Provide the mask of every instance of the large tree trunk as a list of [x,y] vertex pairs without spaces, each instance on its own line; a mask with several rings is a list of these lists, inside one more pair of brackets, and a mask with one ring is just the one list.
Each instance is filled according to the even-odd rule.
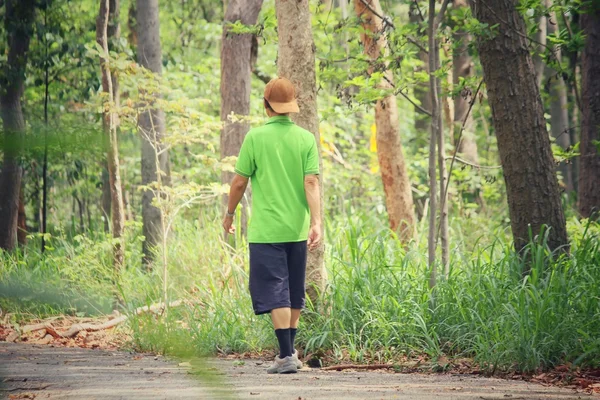
[[[472,100],[472,92],[473,88],[465,88],[459,96],[454,99],[454,137],[456,141],[464,122],[464,128],[460,142],[457,143],[457,151],[462,154],[465,159],[475,164],[479,164],[478,151],[475,135],[474,126],[474,120],[471,113],[468,113],[469,105]],[[468,45],[472,38],[470,33],[461,28],[455,31],[453,35],[454,46],[453,55],[453,84],[458,85],[461,79],[467,79],[472,77],[474,72],[474,64],[471,56],[468,51]],[[453,7],[468,7],[467,0],[454,0]]]
[[[390,227],[399,237],[403,243],[407,243],[413,238],[415,230],[414,208],[411,187],[402,149],[399,127],[397,103],[395,95],[389,95],[377,101],[375,111],[377,151],[385,195]],[[390,90],[393,86],[393,74],[387,70],[387,64],[379,59],[387,55],[387,39],[384,31],[385,27],[380,17],[384,14],[378,0],[364,0],[369,4],[370,8],[365,5],[362,0],[354,0],[355,11],[362,24],[364,31],[361,36],[365,54],[371,59],[369,74],[376,72],[384,72],[384,77],[377,87]]]
[[[221,55],[221,109],[220,114],[223,125],[220,141],[222,158],[238,155],[244,138],[249,129],[249,122],[230,122],[227,117],[232,113],[236,115],[248,115],[250,110],[250,103],[252,68],[252,52],[253,36],[249,34],[239,35],[230,33],[226,25],[223,29]],[[225,12],[225,24],[239,21],[245,25],[255,25],[262,5],[263,0],[231,0]],[[221,176],[223,184],[229,184],[234,176],[231,172],[223,171]],[[242,211],[242,232],[245,233],[246,225],[246,207]],[[227,206],[227,196],[223,197],[223,206]],[[243,205],[249,204],[244,200]]]
[[[311,132],[315,135],[318,148],[320,169],[322,174],[322,165],[317,104],[317,94],[315,64],[315,48],[312,35],[311,18],[308,0],[276,0],[275,4],[278,23],[279,50],[278,57],[278,74],[288,79],[295,85],[300,112],[292,116],[295,123]],[[317,300],[317,290],[323,291],[326,279],[323,259],[324,253],[324,246],[323,241],[316,250],[309,252],[307,267],[307,290],[309,297],[313,302]],[[322,179],[320,179],[321,191],[321,214],[324,219],[323,208],[323,200]]]
[[5,0],[5,28],[8,38],[8,55],[1,72],[0,83],[2,90],[0,96],[0,110],[2,118],[5,137],[4,144],[4,158],[0,175],[0,249],[12,250],[17,244],[17,227],[19,204],[19,196],[21,188],[22,169],[19,163],[22,137],[25,129],[25,123],[22,111],[21,98],[24,90],[25,72],[36,2],[32,0]]
[[542,103],[527,39],[524,20],[517,10],[518,0],[497,0],[493,2],[481,0],[471,0],[470,4],[474,15],[479,21],[498,28],[493,38],[480,38],[477,43],[483,68],[506,186],[511,226],[516,250],[520,252],[529,241],[529,231],[538,236],[543,225],[550,227],[548,245],[552,250],[568,246],[566,227],[548,134],[545,123]]
[[[414,89],[414,96],[419,102],[421,107],[426,111],[431,112],[432,106],[428,82],[422,82],[415,85]],[[416,133],[423,138],[429,130],[430,122],[430,117],[426,114],[422,113],[419,109],[415,107],[415,127]],[[422,14],[416,2],[411,2],[409,14],[409,19],[411,23],[418,24],[422,22]],[[418,55],[423,64],[422,70],[428,71],[428,53],[422,50],[419,50]]]
[[108,137],[107,161],[111,199],[112,229],[112,235],[116,240],[114,246],[114,266],[116,273],[120,270],[124,261],[124,252],[122,238],[124,227],[124,211],[120,178],[117,127],[118,121],[114,108],[118,106],[119,99],[116,75],[111,73],[108,57],[109,47],[109,25],[110,27],[110,39],[118,38],[120,32],[119,19],[119,0],[100,0],[100,5],[96,28],[96,40],[105,52],[101,60],[103,92],[107,94],[107,102],[104,106],[103,117],[103,126],[105,133]]
[[600,152],[599,148],[600,134],[600,12],[600,6],[594,3],[581,16],[581,26],[586,38],[585,44],[582,55],[582,105],[581,154],[579,184],[579,211],[583,217],[590,217],[592,213],[600,211]]
[[[138,121],[138,127],[142,141],[141,165],[142,173],[142,184],[147,185],[157,182],[159,186],[169,184],[169,161],[168,152],[163,148],[162,141],[165,131],[165,114],[161,109],[151,108],[141,114]],[[160,37],[158,0],[137,0],[137,19],[138,61],[140,65],[159,75],[162,73],[162,57]],[[163,230],[162,211],[152,204],[154,196],[153,191],[145,190],[142,195],[142,212],[144,241],[143,246],[143,263],[148,266],[153,261],[155,249],[162,241]]]
[[[569,130],[569,117],[566,85],[561,74],[551,68],[546,67],[545,71],[546,81],[542,86],[549,88],[550,100],[551,130],[552,135],[555,139],[557,144],[566,150],[571,146]],[[563,178],[566,191],[570,192],[574,191],[572,175],[572,163],[563,162],[559,165],[559,169]],[[559,27],[557,19],[554,11],[550,11],[547,27],[547,32],[548,36],[557,35]],[[562,57],[561,48],[558,46],[552,49],[558,63],[562,62]],[[549,8],[552,4],[552,1],[547,0],[545,5]]]

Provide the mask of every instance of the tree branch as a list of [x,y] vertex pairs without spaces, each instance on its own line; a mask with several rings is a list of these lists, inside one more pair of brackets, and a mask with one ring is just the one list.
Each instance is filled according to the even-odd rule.
[[416,40],[409,36],[405,36],[408,41],[416,46],[423,52],[426,54],[428,54],[428,50]]
[[257,69],[253,69],[252,73],[265,84],[269,83],[271,79],[271,77],[261,71]]
[[413,0],[414,5],[418,12],[418,14],[421,20],[421,22],[425,22],[425,19],[423,14],[422,13],[418,3],[418,0]]
[[418,110],[422,113],[430,117],[432,116],[432,113],[421,106],[417,104],[407,95],[400,90],[396,93],[399,94],[407,100]]
[[378,17],[383,21],[384,25],[387,25],[394,29],[395,29],[395,26],[389,17],[380,15],[375,9],[374,10],[367,0],[361,0],[361,1],[369,11]]
[[[422,113],[428,115],[430,118],[432,115],[432,113],[424,108],[417,104],[402,91],[402,89],[399,89],[394,92],[395,95],[399,94],[409,101],[410,103]],[[384,75],[383,77],[387,82],[389,84],[395,89],[396,89],[396,87],[392,81],[386,76]]]
[[461,158],[457,157],[454,154],[453,156],[449,156],[445,157],[446,160],[451,159],[455,160],[463,164],[471,166],[478,169],[499,169],[503,167],[501,166],[487,166],[475,164]]
[[373,370],[380,369],[387,369],[394,368],[394,365],[390,364],[372,364],[368,365],[352,364],[345,364],[341,365],[337,365],[329,366],[321,368],[322,371],[341,371],[347,369]]
[[443,19],[445,12],[449,3],[449,0],[444,0],[442,4],[441,8],[437,15],[435,19],[435,24],[434,26],[436,30],[440,24],[442,19]]

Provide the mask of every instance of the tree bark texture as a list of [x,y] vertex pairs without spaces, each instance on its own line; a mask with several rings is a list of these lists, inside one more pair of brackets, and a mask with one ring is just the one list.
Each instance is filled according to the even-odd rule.
[[[377,151],[386,200],[386,205],[391,229],[398,234],[401,241],[406,244],[413,238],[415,231],[415,222],[414,207],[410,182],[403,153],[399,129],[398,110],[395,96],[391,94],[376,102],[375,115]],[[387,64],[381,61],[380,57],[387,55],[387,41],[384,24],[380,17],[384,15],[379,0],[365,0],[379,16],[372,12],[361,0],[354,0],[354,8],[364,30],[361,34],[365,54],[370,58],[371,62],[368,73],[383,72],[385,76],[377,87],[384,89],[393,89],[393,74],[387,68]]]
[[27,54],[29,47],[36,4],[35,0],[5,0],[5,31],[7,35],[8,52],[7,59],[2,68],[0,80],[0,86],[3,90],[0,96],[0,110],[2,118],[5,137],[4,157],[0,177],[0,249],[11,250],[17,245],[17,225],[19,210],[19,198],[21,187],[22,169],[19,163],[21,143],[25,128],[25,123],[20,100],[24,90],[25,73],[27,62]]
[[[252,69],[252,55],[253,35],[249,34],[238,35],[230,33],[228,28],[224,25],[222,38],[221,57],[221,82],[220,86],[221,100],[221,107],[220,114],[223,125],[220,139],[221,159],[238,155],[244,138],[250,127],[248,122],[231,122],[228,118],[231,113],[244,116],[249,114],[250,104]],[[224,24],[232,23],[239,21],[245,25],[255,25],[262,5],[263,0],[231,0],[225,12]],[[232,172],[223,171],[221,175],[223,184],[229,184],[234,176]],[[245,233],[246,223],[245,206],[242,212],[242,232]],[[223,196],[223,206],[227,206],[227,197]],[[243,205],[247,205],[247,201],[243,201]]]
[[[475,164],[479,164],[478,151],[475,134],[474,125],[474,120],[472,114],[468,113],[469,105],[473,98],[472,88],[466,87],[462,91],[459,96],[454,99],[454,138],[457,140],[464,121],[465,122],[461,140],[457,145],[457,151],[467,160]],[[473,60],[468,51],[468,45],[472,40],[472,35],[463,29],[458,29],[453,35],[453,39],[455,46],[452,54],[453,58],[453,85],[458,85],[461,79],[467,79],[472,77],[474,72],[474,65]],[[453,7],[468,7],[467,0],[454,0]]]
[[592,213],[600,211],[600,122],[600,3],[592,2],[586,12],[581,15],[581,26],[586,37],[582,57],[582,111],[581,148],[579,186],[579,211],[583,217],[590,217]]
[[105,133],[108,137],[107,162],[111,200],[112,228],[112,237],[117,239],[113,250],[114,254],[113,261],[116,273],[120,270],[124,261],[124,252],[122,238],[124,227],[124,209],[122,196],[117,132],[117,118],[114,110],[118,105],[118,96],[114,96],[116,76],[111,73],[108,56],[109,52],[108,37],[109,25],[113,39],[118,36],[120,31],[118,19],[119,15],[119,0],[100,0],[99,11],[96,28],[96,39],[99,45],[103,48],[105,56],[101,57],[102,81],[103,91],[106,95],[106,101],[103,108],[103,126]]
[[[289,79],[294,85],[296,89],[297,100],[300,110],[299,114],[292,114],[292,118],[296,124],[314,134],[318,148],[321,177],[320,181],[321,189],[321,216],[325,217],[323,210],[322,165],[319,129],[319,121],[317,109],[317,94],[315,64],[315,47],[312,34],[311,17],[308,0],[276,0],[275,4],[278,26],[279,49],[278,54],[278,75]],[[309,253],[307,265],[307,292],[310,299],[315,303],[318,294],[316,290],[321,291],[325,288],[326,278],[323,259],[324,255],[324,245],[323,240],[318,248]]]
[[[549,93],[550,97],[551,132],[557,144],[566,150],[571,146],[569,123],[570,125],[566,85],[561,73],[547,66],[545,67],[545,80],[542,85]],[[573,182],[573,163],[563,162],[558,166],[564,181],[565,190],[571,193],[574,189]],[[554,11],[550,11],[547,27],[547,35],[551,36],[557,35],[559,28],[557,19]],[[562,55],[561,48],[557,46],[552,49],[555,58],[559,64],[562,60]],[[553,2],[546,0],[546,7],[550,7]]]
[[[414,95],[423,109],[430,111],[432,110],[431,99],[429,89],[429,82],[422,82],[416,84],[414,88]],[[415,130],[419,136],[424,135],[428,132],[430,125],[429,116],[421,112],[419,109],[415,108]],[[412,24],[419,24],[423,22],[421,18],[422,16],[418,8],[418,4],[415,2],[411,2],[409,14],[409,19]],[[422,50],[419,50],[418,55],[423,64],[422,70],[429,71],[428,66],[428,53]]]
[[520,252],[529,241],[529,229],[534,236],[539,234],[543,225],[550,227],[548,245],[552,250],[563,247],[567,250],[568,242],[565,222],[548,134],[545,123],[542,103],[526,36],[525,21],[516,8],[520,0],[471,0],[470,4],[474,15],[480,22],[498,26],[492,37],[479,37],[478,47],[484,74],[506,186],[511,226],[516,250]]
[[[146,110],[141,113],[138,120],[138,128],[142,141],[142,158],[141,162],[142,184],[147,186],[158,181],[158,185],[169,185],[169,161],[168,152],[163,149],[162,138],[165,133],[165,115],[163,111],[149,104]],[[158,0],[137,0],[136,6],[137,14],[137,21],[138,63],[159,76],[162,72],[162,55],[160,37],[159,14]],[[150,190],[145,190],[142,195],[142,212],[144,241],[143,246],[143,263],[148,266],[153,260],[156,246],[162,243],[163,228],[162,211],[152,204],[154,193]],[[160,94],[153,93],[149,95],[157,96]]]

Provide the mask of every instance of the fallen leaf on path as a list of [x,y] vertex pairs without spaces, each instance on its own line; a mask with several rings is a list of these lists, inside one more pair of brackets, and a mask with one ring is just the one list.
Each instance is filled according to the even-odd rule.
[[35,399],[36,397],[36,395],[32,393],[20,393],[18,394],[10,394],[8,398],[9,400],[18,399]]

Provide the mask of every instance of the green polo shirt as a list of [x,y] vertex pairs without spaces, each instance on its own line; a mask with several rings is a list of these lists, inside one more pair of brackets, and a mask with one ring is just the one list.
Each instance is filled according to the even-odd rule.
[[274,116],[263,126],[250,130],[244,139],[235,168],[237,174],[251,179],[252,191],[252,211],[248,233],[248,243],[273,243],[296,242],[307,240],[310,221],[309,209],[304,188],[304,176],[311,174],[319,174],[319,163],[316,140],[313,134],[293,123],[288,116]]

